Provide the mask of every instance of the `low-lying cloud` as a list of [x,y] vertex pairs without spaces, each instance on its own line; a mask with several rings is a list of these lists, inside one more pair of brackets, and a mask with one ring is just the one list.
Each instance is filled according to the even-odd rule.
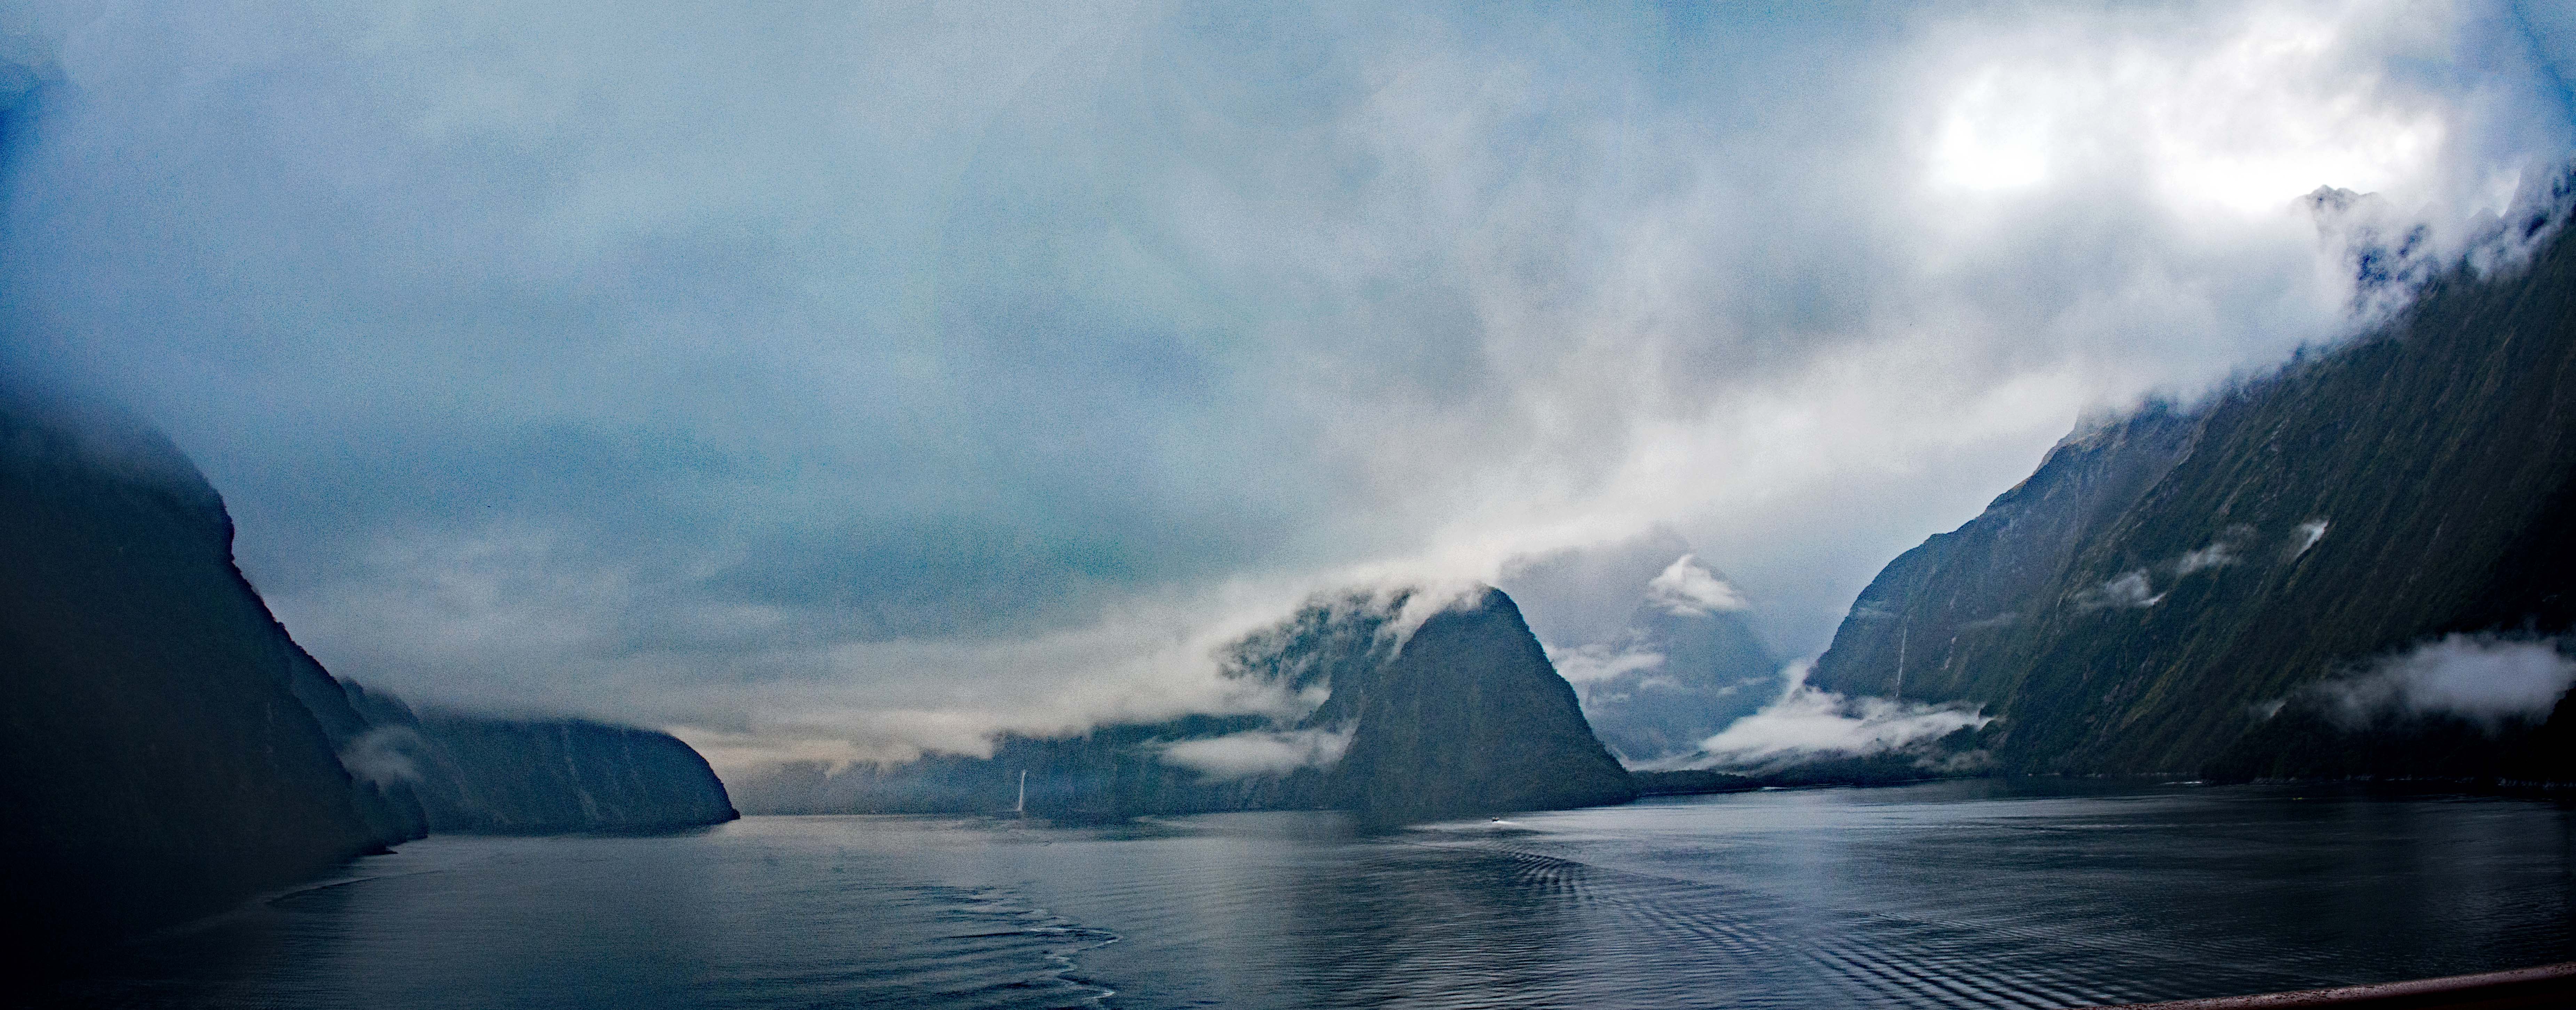
[[424,744],[417,732],[408,726],[384,726],[371,729],[350,740],[338,753],[342,764],[360,781],[380,786],[421,781],[421,773],[415,756]]
[[[2254,543],[2259,533],[2251,525],[2237,524],[2225,528],[2207,544],[2153,565],[2131,569],[2075,594],[2073,601],[2080,609],[2147,608],[2160,604],[2168,595],[2172,584],[2182,579],[2242,564],[2249,544]],[[2311,531],[2305,524],[2292,534],[2294,545],[2303,537],[2310,547],[2323,531],[2322,524]],[[2285,555],[2285,560],[2295,559],[2306,547]],[[2158,577],[2164,578],[2166,589],[2158,589]]]
[[2148,570],[2141,568],[2124,572],[2077,595],[2076,601],[2079,606],[2088,609],[2111,608],[2142,608],[2153,607],[2165,598],[2165,593],[2155,591]]
[[2491,730],[2509,719],[2544,720],[2576,680],[2576,659],[2571,659],[2557,638],[2521,639],[2488,635],[2454,634],[2372,662],[2359,676],[2320,684],[2314,690],[2337,722],[2353,730],[2393,716],[2447,715],[2466,719]]
[[1350,745],[1354,733],[1348,728],[1336,730],[1321,728],[1290,731],[1251,731],[1212,738],[1181,741],[1162,745],[1159,750],[1163,760],[1199,771],[1206,778],[1221,780],[1284,774],[1303,768],[1326,768],[1338,762]]
[[2214,543],[2203,548],[2188,552],[2177,562],[2176,571],[2177,576],[2185,576],[2205,570],[2236,564],[2239,560],[2233,546],[2227,543]]
[[2330,527],[2329,519],[2319,518],[2300,523],[2295,529],[2284,551],[2286,559],[2293,560],[2302,557],[2322,540]]
[[1666,660],[1665,654],[1650,645],[1633,640],[1612,643],[1594,643],[1566,649],[1551,649],[1548,655],[1557,672],[1569,682],[1580,684],[1617,677],[1629,673],[1662,668]]
[[1963,728],[1980,728],[1994,720],[1979,708],[1911,703],[1873,696],[1849,697],[1807,685],[1813,662],[1801,661],[1788,670],[1788,685],[1779,700],[1755,714],[1739,720],[1701,743],[1699,753],[1680,763],[1691,768],[1758,768],[1829,756],[1863,756],[1899,749],[1913,743],[1940,738]]

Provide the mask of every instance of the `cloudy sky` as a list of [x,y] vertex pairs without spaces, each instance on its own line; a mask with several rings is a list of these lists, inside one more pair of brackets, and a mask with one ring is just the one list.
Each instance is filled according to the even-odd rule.
[[[10,104],[0,236],[0,368],[122,399],[194,455],[238,517],[240,561],[295,635],[337,673],[430,701],[589,713],[674,728],[725,763],[971,746],[983,733],[1229,704],[1208,651],[1315,590],[1361,582],[1494,580],[1537,559],[1689,551],[1726,576],[1783,655],[1819,652],[1854,593],[1894,554],[1973,515],[2085,414],[2197,391],[2353,327],[2343,254],[2292,201],[2322,183],[2380,194],[2390,212],[2457,236],[2576,147],[2569,18],[2546,5],[2412,3],[1451,5],[441,2],[373,3],[19,2],[0,13],[0,93]],[[1559,579],[1524,602],[1544,632],[1611,591]]]

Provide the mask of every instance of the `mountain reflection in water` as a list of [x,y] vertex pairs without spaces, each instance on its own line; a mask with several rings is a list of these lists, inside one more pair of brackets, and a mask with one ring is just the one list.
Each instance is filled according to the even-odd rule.
[[112,976],[63,989],[63,1002],[125,1006],[1063,1007],[1554,1006],[2059,1006],[2243,993],[2482,971],[2576,957],[2576,814],[2545,801],[2450,796],[2369,797],[2348,788],[2071,783],[2042,780],[1724,795],[1369,833],[1330,813],[1216,815],[1103,826],[907,817],[754,818],[695,834],[648,838],[437,838],[352,865],[348,882],[310,888],[143,946]]

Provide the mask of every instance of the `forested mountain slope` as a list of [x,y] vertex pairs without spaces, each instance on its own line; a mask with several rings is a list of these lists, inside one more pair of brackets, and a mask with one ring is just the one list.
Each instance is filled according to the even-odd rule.
[[1861,596],[1809,681],[1824,690],[1981,706],[1998,718],[1978,741],[2007,769],[2032,771],[2567,776],[2556,743],[2566,721],[2537,712],[2501,717],[2396,705],[2356,714],[2350,690],[2376,663],[2455,633],[2488,636],[2471,642],[2542,642],[2576,623],[2576,247],[2557,223],[2553,216],[2515,223],[2525,236],[2542,236],[2527,265],[2480,276],[2464,265],[2437,276],[2388,324],[2332,351],[2308,355],[2183,413],[2161,405],[2068,438],[2026,483],[1999,497],[1983,516],[1896,559]]

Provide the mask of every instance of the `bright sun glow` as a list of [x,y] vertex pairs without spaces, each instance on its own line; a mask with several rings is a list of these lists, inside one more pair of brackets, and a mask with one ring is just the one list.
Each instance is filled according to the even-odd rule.
[[1939,185],[1971,191],[1984,192],[2017,189],[2041,182],[2048,174],[2052,127],[2046,107],[2011,86],[2000,68],[1989,68],[1978,75],[1946,113],[1933,153],[1933,178]]
[[1934,109],[1926,175],[1936,190],[1975,194],[2022,190],[2060,179],[2132,178],[2177,208],[2269,214],[2321,183],[2367,191],[2401,187],[2433,169],[2448,134],[2438,108],[2388,102],[2378,71],[2358,69],[2335,59],[2343,26],[2328,18],[2278,11],[2245,19],[2220,45],[2133,44],[2077,61],[2061,54],[2081,50],[2043,29],[2005,43],[1992,59],[1952,78],[1947,99]]

